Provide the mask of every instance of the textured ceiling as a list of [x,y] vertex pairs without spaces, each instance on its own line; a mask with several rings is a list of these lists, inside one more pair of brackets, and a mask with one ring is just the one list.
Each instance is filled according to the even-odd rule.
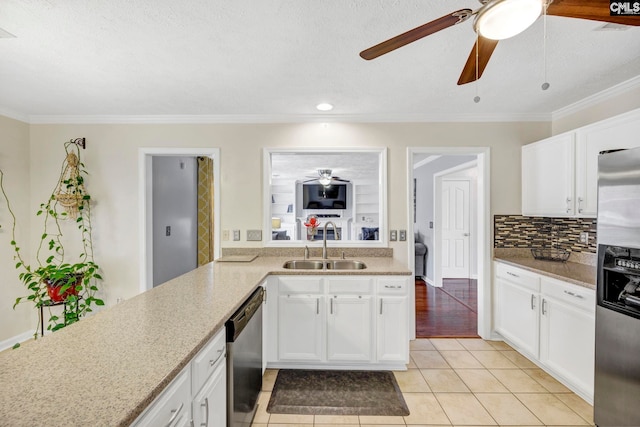
[[[640,26],[624,31],[594,31],[602,23],[555,17],[547,18],[547,76],[552,88],[543,92],[543,27],[541,18],[522,35],[500,42],[479,84],[455,85],[476,37],[469,20],[369,62],[357,56],[363,49],[465,6],[476,10],[480,3],[472,0],[206,0],[174,1],[162,0],[63,1],[43,0],[3,0],[0,4],[0,27],[17,37],[0,39],[0,110],[32,118],[40,116],[95,116],[192,115],[260,117],[277,121],[283,118],[316,118],[321,115],[314,107],[319,102],[332,102],[336,108],[328,115],[377,120],[400,120],[439,117],[459,118],[501,116],[532,118],[552,112],[622,82],[640,75]],[[477,92],[482,102],[472,102]]]

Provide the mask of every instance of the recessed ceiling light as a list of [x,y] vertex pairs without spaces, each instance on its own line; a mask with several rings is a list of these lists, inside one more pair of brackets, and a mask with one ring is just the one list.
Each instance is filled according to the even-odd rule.
[[316,106],[316,108],[320,111],[329,111],[333,109],[333,105],[328,103],[321,103]]

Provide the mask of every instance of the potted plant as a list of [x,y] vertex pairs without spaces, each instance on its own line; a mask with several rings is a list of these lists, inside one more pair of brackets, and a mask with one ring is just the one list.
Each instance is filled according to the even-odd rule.
[[[24,302],[31,302],[38,311],[39,317],[38,325],[43,321],[40,317],[46,306],[49,314],[47,330],[55,331],[75,322],[88,313],[92,311],[92,307],[104,305],[103,301],[96,297],[99,281],[103,279],[99,273],[100,268],[94,261],[91,216],[91,198],[84,188],[84,177],[87,173],[83,164],[80,160],[80,144],[78,139],[66,142],[64,146],[66,155],[54,190],[45,202],[40,204],[40,208],[36,215],[42,217],[43,227],[33,264],[24,258],[15,238],[16,218],[3,185],[4,174],[0,169],[0,187],[13,221],[11,242],[17,262],[15,266],[20,272],[19,277],[27,289],[27,294],[16,299],[13,308]],[[70,243],[72,238],[79,239],[81,249],[72,262],[67,261],[71,257],[66,253],[65,244]],[[52,313],[50,306],[64,304],[63,316],[59,316]],[[39,338],[37,326],[33,339]],[[75,221],[75,227],[66,222]]]

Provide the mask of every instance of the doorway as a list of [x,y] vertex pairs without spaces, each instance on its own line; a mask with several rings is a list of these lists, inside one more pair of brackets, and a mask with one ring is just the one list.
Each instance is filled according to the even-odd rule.
[[[409,209],[411,225],[416,241],[427,246],[426,269],[416,272],[416,284],[413,290],[415,336],[420,337],[490,337],[490,281],[488,277],[490,248],[489,203],[489,148],[444,147],[440,148],[409,148],[408,153],[408,181],[414,209]],[[410,259],[419,261],[415,256],[418,245],[409,245]]]
[[[141,148],[139,152],[140,236],[140,292],[145,291],[178,275],[195,268],[202,263],[203,259],[213,260],[220,256],[220,159],[219,149]],[[180,209],[178,213],[170,208],[177,205],[190,205],[188,209]],[[182,182],[182,188],[175,188],[178,181]],[[171,271],[167,271],[166,264],[172,264]]]

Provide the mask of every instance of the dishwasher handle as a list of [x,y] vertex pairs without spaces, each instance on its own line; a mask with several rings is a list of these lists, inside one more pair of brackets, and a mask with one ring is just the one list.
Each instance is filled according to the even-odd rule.
[[240,307],[225,324],[226,328],[227,336],[226,338],[227,342],[234,342],[238,336],[246,326],[257,311],[261,309],[263,299],[264,289],[260,286]]

